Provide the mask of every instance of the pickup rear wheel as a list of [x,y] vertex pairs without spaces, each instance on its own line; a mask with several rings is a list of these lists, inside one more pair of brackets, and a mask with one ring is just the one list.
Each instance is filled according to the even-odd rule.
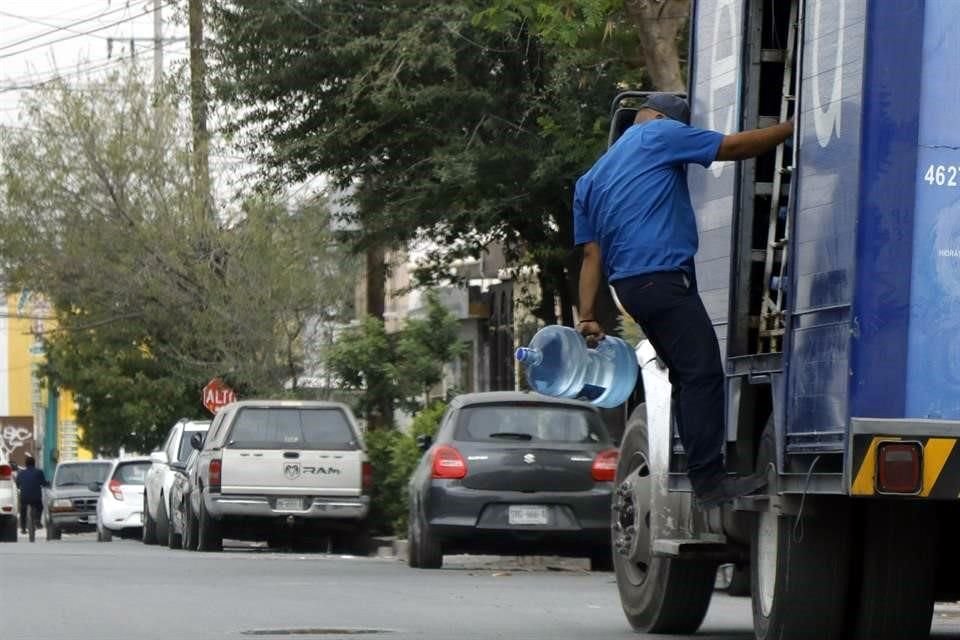
[[751,545],[752,599],[755,636],[759,640],[803,640],[811,638],[822,640],[839,640],[846,637],[844,630],[850,562],[851,522],[849,505],[839,501],[831,502],[807,498],[806,511],[800,517],[783,513],[776,505],[778,482],[775,433],[771,421],[762,437],[758,454],[758,472],[766,471],[771,502],[766,509],[757,514]]
[[648,436],[645,405],[639,405],[631,415],[621,447],[616,476],[616,488],[612,521],[613,563],[622,607],[628,621],[635,630],[647,633],[692,634],[699,628],[709,606],[716,578],[717,563],[709,561],[652,556],[652,543],[649,526],[652,484],[649,463]]
[[202,499],[200,500],[197,534],[197,550],[202,551],[222,551],[223,538],[220,523],[211,516],[206,508]]

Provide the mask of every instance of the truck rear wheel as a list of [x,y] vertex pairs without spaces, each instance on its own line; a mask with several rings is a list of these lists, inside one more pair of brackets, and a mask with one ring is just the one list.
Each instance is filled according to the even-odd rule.
[[622,608],[631,626],[638,631],[649,633],[692,634],[699,628],[710,604],[716,577],[717,562],[679,558],[654,557],[651,552],[650,519],[651,481],[645,405],[639,405],[632,414],[621,446],[617,471],[612,526],[613,562]]
[[935,598],[937,523],[933,504],[915,501],[875,500],[864,504],[861,563],[858,574],[859,586],[855,596],[849,637],[856,640],[898,640],[904,638],[925,638],[930,634]]
[[[843,638],[849,579],[849,557],[851,533],[849,509],[820,502],[814,506],[811,499],[808,512],[799,516],[783,514],[772,503],[757,515],[751,546],[752,592],[754,627],[757,640],[787,640],[798,639],[839,640]],[[758,455],[758,470],[767,470],[770,496],[777,498],[776,446],[772,422],[763,434]]]

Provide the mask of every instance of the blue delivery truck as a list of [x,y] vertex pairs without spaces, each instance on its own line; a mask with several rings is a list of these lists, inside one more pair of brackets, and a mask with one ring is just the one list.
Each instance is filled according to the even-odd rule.
[[[763,472],[770,481],[765,494],[740,499],[728,508],[703,512],[694,506],[684,472],[684,455],[672,423],[669,377],[648,343],[638,345],[644,403],[633,408],[622,444],[612,522],[616,576],[624,612],[637,631],[688,634],[699,628],[711,599],[717,565],[729,562],[748,574],[757,639],[910,639],[928,637],[935,602],[960,600],[960,406],[960,36],[960,0],[694,0],[691,24],[689,78],[692,124],[729,133],[795,117],[795,138],[767,156],[753,161],[689,167],[687,176],[699,223],[698,285],[717,332],[726,368],[727,464],[739,473]],[[615,100],[610,142],[632,121],[638,95],[627,93]]]

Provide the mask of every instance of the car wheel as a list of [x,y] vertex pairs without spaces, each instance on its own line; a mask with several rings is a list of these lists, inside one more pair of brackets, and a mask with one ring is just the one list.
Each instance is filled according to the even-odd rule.
[[52,521],[48,520],[46,523],[46,541],[55,541],[61,539],[61,532],[59,529]]
[[416,514],[411,499],[411,506],[409,510],[407,533],[407,564],[412,568],[419,568],[420,565],[419,560],[418,546],[415,542],[414,523],[416,518]]
[[594,572],[609,572],[613,571],[613,556],[610,547],[600,547],[592,551],[589,557],[590,565],[590,570]]
[[144,491],[143,512],[142,542],[147,545],[152,545],[157,544],[157,540],[156,523],[150,515],[149,511],[147,495]]
[[[177,517],[174,513],[170,515],[172,516],[169,520],[167,528],[167,536],[166,541],[168,548],[173,550],[181,548],[185,542],[182,534],[177,532],[175,524]],[[184,529],[185,529],[185,523],[181,523]]]
[[112,542],[112,534],[110,530],[105,528],[99,522],[97,525],[97,542]]
[[184,515],[183,548],[190,551],[197,551],[198,523],[193,514],[191,503],[188,497],[186,500]]
[[201,500],[199,509],[197,545],[198,551],[221,551],[223,539],[220,523],[211,516],[205,506],[204,502]]
[[157,517],[154,524],[154,533],[157,544],[165,543],[168,538],[168,533],[170,526],[165,496],[161,494],[159,501]]
[[17,522],[15,517],[11,516],[3,519],[3,524],[1,529],[0,527],[0,542],[17,542]]
[[418,512],[414,521],[415,525],[413,530],[413,534],[409,540],[409,544],[416,547],[416,556],[419,568],[426,569],[437,569],[442,568],[443,560],[443,553],[442,546],[435,538],[429,528],[422,515]]

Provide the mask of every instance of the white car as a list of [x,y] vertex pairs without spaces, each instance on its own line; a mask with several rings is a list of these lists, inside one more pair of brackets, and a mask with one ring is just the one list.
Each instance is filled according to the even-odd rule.
[[142,540],[145,544],[168,544],[170,514],[172,513],[170,499],[175,473],[170,467],[171,462],[185,462],[193,450],[191,439],[195,434],[205,435],[210,425],[210,421],[201,421],[181,419],[172,427],[162,447],[150,454],[151,464],[146,477],[143,500],[144,504]]
[[151,463],[150,457],[117,459],[112,466],[106,483],[102,486],[97,506],[97,540],[101,542],[109,542],[114,534],[125,536],[142,527],[143,498],[143,488],[146,475]]
[[13,475],[13,469],[6,457],[0,456],[0,542],[17,542],[17,491]]

